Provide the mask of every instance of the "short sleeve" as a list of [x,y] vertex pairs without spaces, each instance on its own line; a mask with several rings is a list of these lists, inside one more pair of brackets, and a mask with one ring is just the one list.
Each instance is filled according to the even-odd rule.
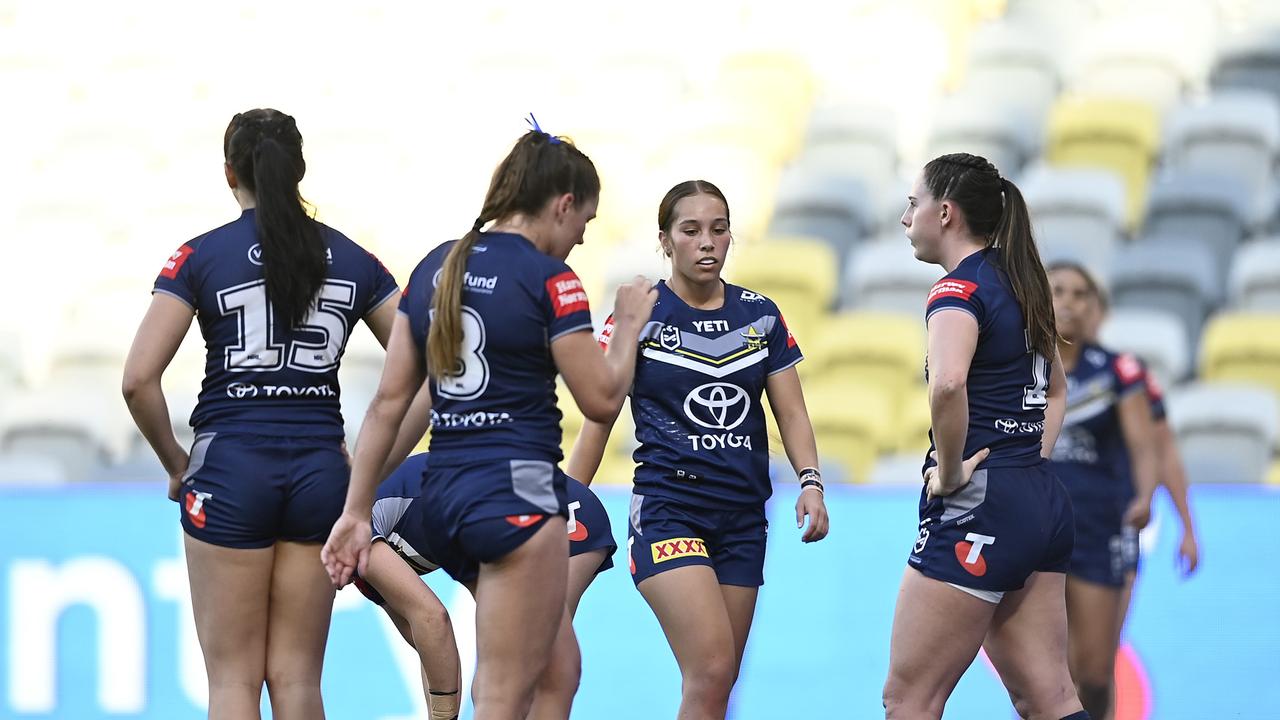
[[1134,391],[1145,390],[1147,374],[1146,370],[1136,356],[1125,352],[1115,357],[1112,364],[1113,369],[1117,382],[1117,396],[1124,397]]
[[1164,400],[1164,392],[1162,387],[1158,381],[1148,368],[1144,364],[1143,369],[1143,380],[1146,393],[1151,406],[1152,418],[1158,421],[1163,420],[1167,417],[1167,413]]
[[420,354],[425,353],[427,337],[430,325],[430,315],[432,279],[428,256],[415,268],[399,301],[398,310],[408,319],[415,346]]
[[399,288],[395,279],[375,255],[367,253],[372,264],[372,277],[370,299],[369,303],[363,315],[367,316],[383,304],[397,295]]
[[964,311],[972,315],[981,327],[984,319],[985,308],[982,302],[977,282],[957,278],[947,277],[937,282],[930,291],[926,303],[926,321],[940,310],[952,308]]
[[602,349],[607,350],[611,342],[615,326],[614,314],[610,314],[607,319],[601,331],[597,336],[597,340]]
[[188,243],[183,245],[171,254],[162,267],[153,287],[153,292],[163,293],[175,297],[190,307],[195,310],[197,306],[197,298],[192,266],[191,259],[195,251],[194,246]]
[[549,342],[570,333],[585,330],[589,332],[592,328],[589,304],[586,292],[578,276],[566,264],[558,263],[547,276],[544,284],[545,292],[545,313],[547,321]]
[[769,330],[769,354],[766,364],[768,374],[772,375],[794,366],[803,359],[803,355],[780,310],[775,307],[777,321]]

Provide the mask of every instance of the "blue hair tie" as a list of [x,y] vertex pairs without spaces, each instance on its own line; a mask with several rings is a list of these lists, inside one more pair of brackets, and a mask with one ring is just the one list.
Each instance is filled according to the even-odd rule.
[[534,131],[546,136],[551,144],[555,145],[561,143],[561,140],[557,137],[548,133],[541,128],[532,112],[531,112],[526,120],[526,121]]

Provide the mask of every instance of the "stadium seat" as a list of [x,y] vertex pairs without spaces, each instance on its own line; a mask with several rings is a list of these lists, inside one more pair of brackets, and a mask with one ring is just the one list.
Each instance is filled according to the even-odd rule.
[[895,176],[898,168],[898,154],[896,146],[896,131],[893,112],[889,107],[857,104],[824,104],[815,107],[810,117],[805,137],[803,154],[797,163],[807,167],[820,168],[825,167],[873,180]]
[[1280,394],[1280,313],[1221,313],[1210,319],[1201,340],[1200,359],[1201,376],[1207,380],[1216,381],[1250,383],[1267,387]]
[[1250,242],[1240,247],[1234,255],[1228,288],[1229,302],[1234,309],[1242,310],[1280,312],[1280,237],[1274,236]]
[[892,395],[881,388],[854,380],[840,378],[809,384],[806,388],[806,401],[815,433],[819,453],[823,466],[837,465],[847,479],[853,482],[865,482],[869,471],[880,451],[887,446],[895,412]]
[[776,197],[773,217],[769,224],[767,235],[771,237],[803,236],[819,239],[827,243],[835,252],[839,267],[843,267],[850,251],[854,246],[872,232],[877,220],[874,209],[875,205],[867,187],[854,176],[814,172],[798,167],[783,173]]
[[803,347],[806,338],[816,336],[820,317],[834,304],[838,268],[835,254],[830,247],[821,241],[808,238],[772,238],[762,242],[739,246],[727,261],[724,275],[727,281],[765,295],[775,302]]
[[1245,235],[1250,215],[1250,192],[1230,178],[1179,174],[1159,178],[1151,184],[1143,230],[1145,235],[1173,239],[1178,238],[1204,245],[1213,256],[1220,281],[1226,280],[1231,255]]
[[0,424],[0,453],[8,455],[29,455],[47,458],[60,463],[65,478],[69,480],[84,480],[95,470],[112,462],[112,454],[101,434],[101,429],[91,420],[80,415],[81,408],[75,405],[78,394],[65,393],[56,398],[46,395],[33,402],[28,398],[19,398],[13,403],[6,402],[4,417]]
[[[1280,25],[1263,23],[1253,25],[1250,32],[1228,38],[1221,44],[1211,72],[1210,83],[1215,90],[1232,89],[1246,89],[1266,92],[1280,100]],[[1252,21],[1257,22],[1256,16]]]
[[1213,94],[1202,102],[1188,102],[1174,108],[1166,115],[1163,154],[1165,163],[1178,171],[1235,179],[1250,194],[1265,187],[1272,177],[1280,146],[1280,98],[1258,91],[1237,90]]
[[901,399],[902,394],[913,385],[922,382],[925,351],[924,324],[917,319],[898,314],[854,311],[828,316],[821,321],[822,331],[811,345],[819,346],[818,353],[822,360],[821,368],[809,368],[821,384],[827,378],[863,382],[881,387]]
[[899,407],[895,447],[901,452],[922,456],[930,445],[929,434],[932,427],[932,419],[927,386],[921,384],[908,390]]
[[898,485],[912,487],[921,487],[923,483],[922,469],[924,464],[924,453],[899,453],[879,457],[870,471],[868,483],[875,485],[888,486]]
[[1213,19],[1211,11],[1198,12],[1189,4],[1172,11],[1153,12],[1137,8],[1117,12],[1092,28],[1078,55],[1068,83],[1073,93],[1095,97],[1125,98],[1164,108],[1174,103],[1190,88],[1202,81],[1208,58]]
[[1263,480],[1271,462],[1272,448],[1277,436],[1277,418],[1280,413],[1274,394],[1258,386],[1210,383],[1195,383],[1170,392],[1168,403],[1170,420],[1179,441],[1179,446],[1190,480],[1194,483],[1257,483]]
[[901,232],[861,245],[851,258],[846,268],[842,284],[841,308],[868,311],[904,313],[923,322],[926,297],[933,285],[945,274],[941,267],[917,260],[909,241]]
[[1280,486],[1280,460],[1272,462],[1264,481],[1267,485],[1276,486]]
[[729,55],[721,63],[714,84],[717,92],[733,97],[745,98],[754,103],[768,105],[767,111],[779,115],[786,143],[780,148],[780,157],[787,158],[795,155],[801,143],[804,129],[814,102],[815,82],[811,69],[800,55],[782,51],[748,51]]
[[969,93],[955,95],[944,100],[936,115],[925,155],[929,159],[948,153],[964,152],[985,157],[1006,177],[1017,177],[1038,147],[1039,128],[1033,127],[1026,118],[1010,112],[993,111],[993,106],[998,106],[998,99]]
[[1124,247],[1117,257],[1110,283],[1113,303],[1116,308],[1144,308],[1164,311],[1180,318],[1185,325],[1189,339],[1198,337],[1205,316],[1218,300],[1221,293],[1214,255],[1203,245],[1182,239],[1149,238]]
[[1032,130],[1038,132],[1043,126],[1048,110],[1059,90],[1059,68],[1055,55],[1055,47],[1047,26],[1040,23],[1038,18],[1028,22],[1018,19],[994,22],[978,29],[972,38],[969,61],[961,92],[995,99],[1002,111],[1020,115]]
[[1108,169],[1118,174],[1125,183],[1125,220],[1130,227],[1140,219],[1151,167],[1159,142],[1159,116],[1153,107],[1137,101],[1087,98],[1067,98],[1056,103],[1049,119],[1046,158],[1051,165],[1070,167],[1095,167]]
[[1143,360],[1163,387],[1169,387],[1186,377],[1191,365],[1192,351],[1187,335],[1187,327],[1179,317],[1167,311],[1147,308],[1119,307],[1111,311],[1100,329],[1099,342],[1106,347],[1119,351],[1133,353]]
[[1019,185],[1027,203],[1041,256],[1043,261],[1068,260],[1080,263],[1105,277],[1122,240],[1125,222],[1124,187],[1120,178],[1110,171],[1099,168],[1065,168],[1038,166],[1029,170]]

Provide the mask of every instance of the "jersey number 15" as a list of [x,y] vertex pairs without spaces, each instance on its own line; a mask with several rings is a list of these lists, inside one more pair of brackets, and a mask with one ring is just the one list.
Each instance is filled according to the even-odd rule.
[[324,373],[336,370],[348,337],[349,329],[347,318],[340,310],[353,311],[355,306],[356,284],[349,281],[327,280],[320,290],[314,307],[292,334],[302,335],[286,343],[278,340],[275,315],[267,297],[265,281],[260,280],[226,289],[218,293],[219,308],[223,316],[235,315],[238,323],[238,343],[225,349],[225,367],[228,372],[277,371],[286,367],[303,372]]

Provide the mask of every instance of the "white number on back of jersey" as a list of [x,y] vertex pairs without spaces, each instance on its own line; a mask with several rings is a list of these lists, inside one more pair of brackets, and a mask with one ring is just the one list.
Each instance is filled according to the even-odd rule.
[[264,279],[224,290],[218,293],[219,308],[223,316],[236,314],[238,325],[237,344],[225,350],[225,367],[229,372],[277,371],[286,367],[304,372],[323,373],[336,369],[350,330],[347,320],[340,310],[354,310],[356,290],[355,282],[328,279],[321,288],[315,306],[296,330],[316,334],[322,338],[317,341],[295,339],[286,345],[276,339],[275,319],[268,299]]
[[1033,355],[1033,385],[1024,386],[1023,410],[1043,409],[1047,407],[1047,390],[1049,379],[1049,364],[1047,358],[1036,351]]
[[458,372],[445,378],[438,383],[437,388],[441,395],[456,400],[473,400],[481,396],[487,388],[490,375],[488,363],[484,355],[486,339],[486,330],[483,320],[475,310],[464,305],[461,309],[462,340],[459,358]]

